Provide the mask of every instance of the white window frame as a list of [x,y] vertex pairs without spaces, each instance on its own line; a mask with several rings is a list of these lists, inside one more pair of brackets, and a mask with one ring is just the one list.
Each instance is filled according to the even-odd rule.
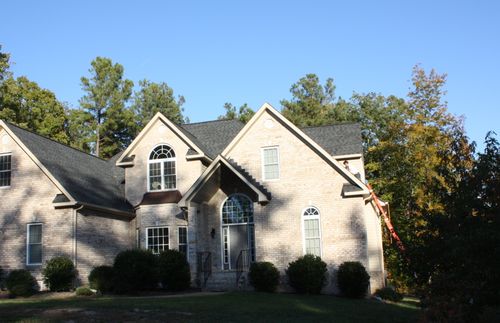
[[177,239],[178,249],[180,252],[180,245],[181,247],[180,238],[180,230],[181,228],[185,228],[186,230],[186,243],[181,244],[186,246],[186,253],[185,255],[188,260],[189,250],[188,244],[189,246],[188,239],[188,227],[186,226],[178,226],[177,229]]
[[[146,250],[150,250],[148,240],[149,242],[149,229],[162,228],[167,229],[167,232],[168,244],[166,244],[167,247],[166,249],[164,247],[163,250],[162,251],[167,250],[170,250],[171,241],[170,236],[170,227],[168,226],[163,226],[159,225],[161,226],[154,226],[146,227],[145,230],[145,238],[146,236],[145,244],[145,248]],[[156,254],[152,249],[151,251],[155,254]],[[163,247],[166,245],[164,244],[163,243]],[[158,254],[162,252],[160,251],[160,252]]]
[[[301,217],[302,237],[303,251],[303,255],[307,254],[306,249],[306,245],[305,224],[305,220],[318,220],[319,235],[318,238],[319,238],[320,254],[321,259],[323,255],[322,240],[322,232],[321,221],[320,216],[321,218],[321,212],[319,208],[311,205],[304,208],[301,213]],[[317,210],[318,214],[319,215],[311,215],[305,216],[305,211],[310,208],[313,208]]]
[[[26,265],[31,266],[42,265],[43,261],[43,231],[44,231],[42,223],[28,223],[27,225],[26,238]],[[30,262],[30,245],[39,245],[37,244],[41,245],[41,257],[42,261],[38,263],[34,263]],[[41,242],[39,243],[30,243],[30,227],[32,226],[41,226]]]
[[10,173],[10,183],[9,185],[1,186],[0,185],[0,189],[7,189],[11,187],[12,183],[12,153],[10,152],[6,152],[8,153],[0,153],[0,156],[10,156],[11,158],[11,162],[10,169],[8,170],[0,171],[0,173]]
[[[157,145],[151,149],[148,156],[147,179],[147,192],[156,192],[173,191],[177,190],[177,181],[178,177],[177,174],[178,170],[177,159],[177,155],[172,147],[173,146],[163,143]],[[164,175],[164,163],[169,161],[173,161],[175,166],[175,187],[173,188],[165,189]],[[157,190],[151,189],[150,182],[150,164],[160,163],[161,189]],[[150,157],[151,153],[159,146],[168,146],[175,153],[175,157],[171,158],[157,159],[151,160]]]
[[[280,161],[280,153],[279,146],[275,145],[277,146],[270,146],[262,147],[261,150],[261,167],[262,177],[263,181],[277,181],[279,180],[281,176]],[[265,165],[266,167],[265,160],[265,152],[266,150],[270,150],[272,149],[276,149],[277,153],[277,158],[278,174],[278,178],[268,179],[265,176]],[[274,164],[268,164],[271,165],[276,165]]]

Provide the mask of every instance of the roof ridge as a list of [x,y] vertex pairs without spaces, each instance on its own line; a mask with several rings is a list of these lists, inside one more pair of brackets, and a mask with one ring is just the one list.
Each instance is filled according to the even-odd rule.
[[223,122],[233,121],[235,122],[242,123],[242,122],[236,119],[216,119],[214,120],[210,120],[198,122],[192,123],[181,124],[180,126],[191,125],[205,124],[206,123]]
[[350,122],[337,122],[323,125],[313,126],[299,127],[299,129],[303,129],[316,128],[326,127],[340,125],[360,125],[360,122],[348,121]]
[[9,125],[30,133],[42,138],[53,142],[60,145],[74,150],[89,156],[96,158],[105,162],[109,161],[105,159],[91,154],[79,149],[63,143],[57,141],[51,138],[44,136],[33,131],[19,126],[19,125],[14,124],[5,120],[3,120],[5,123]]

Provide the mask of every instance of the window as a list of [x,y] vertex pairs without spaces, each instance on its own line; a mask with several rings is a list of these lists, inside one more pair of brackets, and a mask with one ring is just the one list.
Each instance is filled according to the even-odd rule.
[[154,254],[158,254],[165,250],[169,250],[169,231],[168,227],[152,227],[146,229],[146,249],[151,250]]
[[11,183],[11,154],[0,154],[0,187],[9,187]]
[[222,265],[225,270],[241,268],[241,266],[245,266],[256,260],[255,249],[255,242],[253,204],[252,200],[245,195],[241,194],[233,194],[226,199],[221,208],[222,226]]
[[321,245],[320,222],[320,214],[317,208],[313,207],[309,207],[304,210],[303,215],[303,226],[304,248],[304,254],[312,254],[317,256],[321,256]]
[[27,224],[27,265],[37,265],[42,263],[42,224]]
[[279,154],[278,147],[270,147],[268,148],[263,148],[262,150],[263,180],[275,180],[279,179]]
[[187,237],[187,227],[179,227],[178,230],[178,250],[186,256],[187,259],[188,250]]
[[172,190],[176,189],[176,160],[175,153],[172,148],[166,145],[159,145],[153,149],[150,155],[148,163],[148,185],[149,191],[153,191]]

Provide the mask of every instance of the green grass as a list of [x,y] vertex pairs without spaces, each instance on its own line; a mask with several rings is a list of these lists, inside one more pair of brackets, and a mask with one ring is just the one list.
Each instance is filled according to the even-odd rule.
[[144,320],[149,321],[210,322],[216,321],[233,322],[299,322],[312,321],[349,322],[409,322],[416,321],[420,313],[419,309],[410,302],[398,304],[386,304],[371,300],[356,300],[339,298],[331,296],[318,296],[287,294],[245,293],[241,292],[209,296],[163,298],[145,297],[130,298],[122,297],[109,297],[54,299],[26,299],[0,300],[1,321],[55,321],[64,320],[104,322]]

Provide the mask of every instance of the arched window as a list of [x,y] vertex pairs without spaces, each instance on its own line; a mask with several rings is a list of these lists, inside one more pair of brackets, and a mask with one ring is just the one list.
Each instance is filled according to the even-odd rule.
[[320,214],[319,210],[315,207],[306,207],[302,214],[303,224],[304,252],[306,254],[312,254],[321,257],[321,235],[320,218]]
[[253,205],[252,200],[245,195],[241,194],[233,194],[226,199],[222,205],[221,209],[222,227],[222,258],[223,268],[227,270],[232,269],[237,269],[243,266],[248,266],[249,262],[255,261],[255,239],[254,228]]
[[167,145],[159,145],[154,148],[149,156],[148,167],[148,185],[149,191],[153,191],[172,190],[176,189],[176,159],[174,150]]

